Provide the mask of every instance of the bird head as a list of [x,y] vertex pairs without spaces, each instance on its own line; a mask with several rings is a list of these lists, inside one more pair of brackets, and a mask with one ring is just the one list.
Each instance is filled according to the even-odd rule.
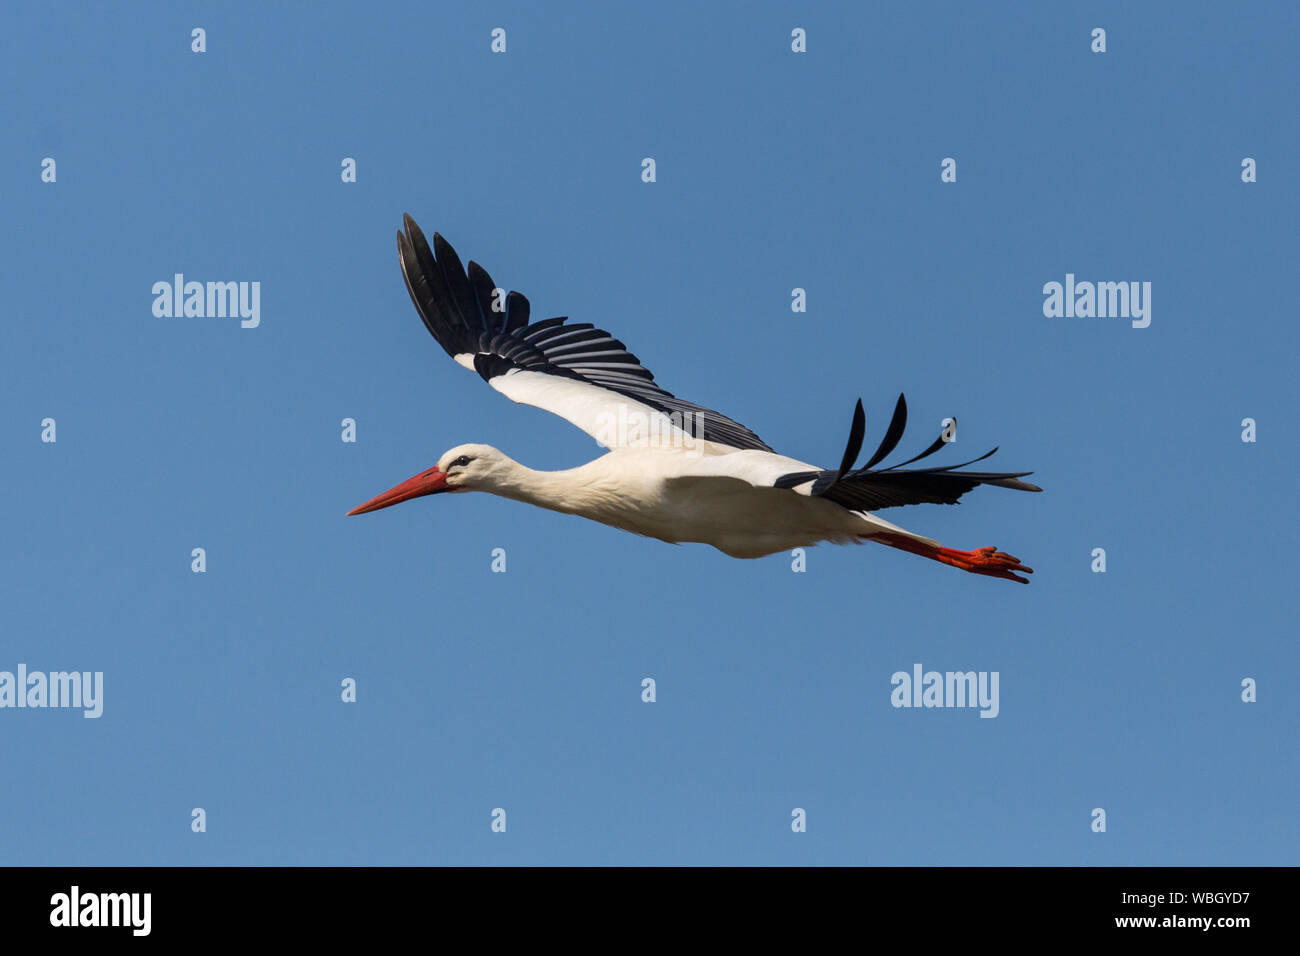
[[349,515],[363,514],[418,497],[447,492],[480,490],[489,491],[496,487],[498,479],[507,473],[513,461],[492,446],[477,444],[466,444],[454,447],[443,454],[436,465],[416,475],[348,512]]

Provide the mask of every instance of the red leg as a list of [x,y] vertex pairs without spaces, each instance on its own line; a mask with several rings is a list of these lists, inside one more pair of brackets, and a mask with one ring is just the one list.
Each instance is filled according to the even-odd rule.
[[973,551],[964,551],[926,544],[906,536],[892,533],[881,533],[870,536],[872,540],[973,573],[1013,580],[1028,584],[1029,580],[1013,572],[1033,573],[1033,569],[1022,565],[1019,559],[990,547],[979,548]]

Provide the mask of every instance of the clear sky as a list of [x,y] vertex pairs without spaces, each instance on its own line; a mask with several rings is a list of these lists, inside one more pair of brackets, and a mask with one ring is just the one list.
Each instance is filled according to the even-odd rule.
[[[0,335],[4,516],[0,521],[0,671],[103,671],[103,712],[0,708],[0,862],[26,864],[984,864],[1296,864],[1298,854],[1296,501],[1297,9],[1294,4],[261,4],[8,5],[0,16],[5,319]],[[913,418],[900,452],[916,453],[957,415],[955,462],[1000,445],[993,467],[1034,471],[1044,495],[978,488],[957,507],[911,506],[883,516],[958,548],[997,545],[1037,569],[1031,587],[970,575],[882,547],[812,549],[800,574],[787,554],[739,562],[698,544],[675,547],[484,495],[428,498],[360,518],[343,514],[465,442],[487,442],[537,469],[579,465],[600,450],[566,421],[509,402],[448,359],[418,321],[399,274],[394,237],[404,211],[532,300],[533,316],[566,315],[613,330],[673,392],[732,415],[785,454],[835,466],[861,395],[873,444],[903,390]],[[999,673],[999,712],[892,707],[892,674],[925,669]],[[189,280],[260,282],[260,320],[155,317],[153,286],[179,272]],[[1044,284],[1077,281],[1151,282],[1151,322],[1044,316]],[[791,52],[793,28],[807,30],[807,53]],[[1091,53],[1093,27],[1106,29],[1106,53]],[[206,53],[191,52],[192,28],[206,29]]]

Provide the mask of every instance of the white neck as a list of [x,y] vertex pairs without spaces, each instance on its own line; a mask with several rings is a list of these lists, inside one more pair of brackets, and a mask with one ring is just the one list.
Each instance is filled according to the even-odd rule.
[[508,468],[493,476],[489,482],[484,482],[476,489],[548,509],[568,513],[584,515],[601,512],[600,502],[603,497],[598,476],[590,474],[591,465],[560,471],[542,471],[531,469],[511,460]]

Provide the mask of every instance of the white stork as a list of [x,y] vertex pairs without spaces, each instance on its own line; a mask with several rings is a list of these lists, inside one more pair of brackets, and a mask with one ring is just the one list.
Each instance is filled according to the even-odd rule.
[[902,468],[938,451],[945,443],[942,436],[916,457],[887,468],[876,467],[899,443],[906,421],[906,404],[901,394],[880,446],[862,468],[854,468],[866,430],[862,402],[858,401],[847,446],[839,469],[827,470],[775,453],[749,429],[715,411],[678,398],[663,389],[620,340],[588,323],[568,324],[563,316],[529,323],[529,301],[517,291],[504,296],[483,268],[471,260],[467,273],[453,248],[435,232],[432,249],[414,221],[405,215],[405,231],[397,234],[400,264],[409,294],[427,329],[453,359],[513,401],[545,409],[571,422],[611,450],[588,464],[562,471],[532,471],[489,445],[463,444],[446,451],[435,465],[349,512],[353,516],[418,497],[446,492],[483,491],[592,520],[671,543],[704,542],[735,558],[755,558],[824,541],[839,543],[874,541],[978,574],[1029,583],[1016,572],[1033,573],[1016,558],[990,547],[960,552],[892,524],[871,513],[882,508],[922,503],[956,503],[962,494],[982,483],[1032,492],[1042,489],[1018,479],[1028,474],[957,471],[994,453],[950,467]]

